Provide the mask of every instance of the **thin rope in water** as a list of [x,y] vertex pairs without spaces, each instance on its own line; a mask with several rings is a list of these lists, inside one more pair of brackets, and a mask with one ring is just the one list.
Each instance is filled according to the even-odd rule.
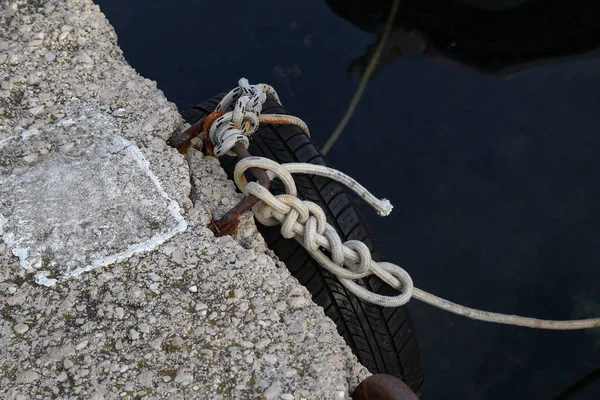
[[[412,279],[404,269],[394,263],[373,261],[368,246],[359,241],[350,240],[343,243],[337,232],[327,221],[324,211],[315,203],[298,199],[296,186],[292,174],[306,174],[322,176],[336,181],[346,186],[377,210],[380,215],[387,216],[393,208],[388,200],[377,198],[355,180],[341,172],[332,168],[305,163],[280,164],[264,157],[248,157],[237,162],[234,173],[236,185],[244,194],[257,196],[262,201],[253,208],[256,219],[266,226],[281,225],[282,237],[296,239],[321,266],[336,276],[343,286],[362,300],[385,307],[396,307],[405,305],[412,297],[444,310],[476,320],[533,328],[555,330],[574,330],[600,327],[600,318],[573,320],[548,320],[490,312],[472,308],[455,303],[414,287]],[[222,100],[216,109],[223,110],[236,101],[234,110],[217,119],[210,129],[210,137],[220,154],[227,154],[236,143],[248,144],[247,134],[256,130],[262,105],[266,98],[265,91],[275,91],[268,85],[251,85],[243,77],[239,82],[240,86],[232,91]],[[252,167],[265,169],[271,179],[280,178],[287,192],[276,196],[256,182],[247,182],[243,177],[245,171]],[[371,292],[353,281],[373,274],[400,292],[395,296],[386,296]],[[298,126],[298,118],[293,118],[288,122]],[[283,115],[278,121],[286,123]]]
[[400,0],[394,0],[382,37],[370,62],[362,77],[356,92],[352,99],[346,112],[342,119],[321,150],[322,155],[326,155],[337,141],[351,118],[359,102],[376,67],[392,29],[394,20],[400,5]]

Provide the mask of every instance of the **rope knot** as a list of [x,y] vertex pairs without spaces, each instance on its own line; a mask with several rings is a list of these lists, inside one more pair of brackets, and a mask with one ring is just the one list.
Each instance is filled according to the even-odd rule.
[[308,209],[304,203],[294,196],[285,194],[274,197],[275,199],[285,205],[289,206],[289,210],[283,219],[281,231],[284,238],[293,238],[296,234],[294,230],[297,224],[304,225],[308,220],[310,215]]
[[350,269],[358,274],[364,274],[368,272],[371,267],[372,260],[371,253],[369,249],[363,242],[356,240],[349,240],[344,243],[345,246],[353,250],[357,253],[358,257],[358,261],[351,260],[347,260],[346,263],[349,269]]
[[270,86],[262,84],[256,85],[250,85],[247,79],[240,78],[238,87],[230,91],[221,101],[216,108],[216,111],[225,110],[235,101],[233,110],[218,118],[212,125],[209,131],[209,135],[210,139],[214,145],[214,153],[218,158],[226,154],[231,155],[235,155],[231,150],[237,143],[242,143],[246,149],[249,147],[249,139],[246,137],[256,132],[260,124],[259,117],[262,111],[262,107],[267,98],[266,91],[271,92],[275,92]]
[[[285,238],[295,238],[322,267],[337,277],[346,289],[364,301],[386,307],[399,307],[414,297],[445,310],[479,320],[546,329],[579,329],[600,327],[600,318],[569,321],[540,320],[531,318],[487,312],[459,305],[438,297],[414,287],[411,277],[402,267],[391,263],[373,261],[368,247],[360,241],[350,240],[343,243],[335,228],[328,224],[323,210],[315,203],[298,200],[296,186],[291,174],[298,173],[323,176],[336,181],[351,189],[372,206],[382,216],[388,215],[393,209],[389,200],[376,198],[357,182],[341,172],[324,166],[302,163],[291,163],[282,165],[272,160],[260,157],[247,157],[237,163],[234,173],[236,185],[246,195],[251,194],[263,200],[253,208],[257,220],[267,226],[282,224],[281,232]],[[210,138],[216,146],[215,153],[219,156],[227,152],[239,141],[248,147],[248,136],[256,131],[260,122],[279,123],[274,114],[267,119],[260,115],[268,94],[279,102],[277,94],[273,88],[265,84],[251,85],[242,77],[238,87],[228,93],[218,105],[216,110],[223,112],[236,100],[234,110],[217,119],[210,130]],[[257,182],[247,182],[243,177],[244,172],[251,167],[265,169],[271,180],[277,177],[284,183],[286,194],[275,196]],[[395,296],[386,296],[374,293],[353,281],[372,274],[377,276],[383,281],[400,292]],[[284,116],[283,122],[298,126],[308,134],[308,129],[302,121],[290,116]]]

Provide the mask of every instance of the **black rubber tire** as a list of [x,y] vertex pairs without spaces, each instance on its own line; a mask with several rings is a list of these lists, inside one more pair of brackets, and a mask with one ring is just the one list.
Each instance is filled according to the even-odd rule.
[[[269,247],[286,265],[290,271],[312,294],[313,301],[324,309],[326,315],[334,321],[340,334],[363,365],[373,373],[388,373],[401,379],[419,395],[423,384],[423,374],[418,346],[406,307],[385,308],[365,303],[347,291],[336,278],[320,266],[295,240],[282,238],[279,226],[267,227],[257,223],[259,230],[264,237]],[[299,197],[319,204],[325,211],[329,223],[336,228],[343,241],[352,239],[363,241],[370,249],[375,260],[381,260],[381,255],[370,231],[353,202],[347,189],[338,183],[322,177],[306,175],[294,175]],[[294,162],[304,162],[322,165],[328,165],[312,141],[298,127],[287,125],[261,126],[252,137],[249,150],[252,155],[266,157],[281,163]],[[182,117],[191,125],[213,111],[222,95],[210,99],[185,112]],[[374,275],[359,283],[378,294],[394,294],[394,290],[384,284]],[[286,113],[281,105],[270,99],[263,106],[263,113],[276,114]],[[221,157],[221,164],[231,179],[235,163],[235,157]],[[276,194],[284,193],[283,186],[278,180],[273,180],[271,191]]]

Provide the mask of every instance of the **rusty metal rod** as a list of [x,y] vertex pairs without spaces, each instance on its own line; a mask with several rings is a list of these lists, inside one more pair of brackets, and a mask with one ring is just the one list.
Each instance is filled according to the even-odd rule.
[[[192,139],[203,133],[204,146],[205,152],[214,157],[213,146],[208,137],[209,128],[215,120],[227,112],[224,110],[216,111],[201,119],[184,131],[179,133],[176,133],[166,142],[171,146],[177,149],[180,153],[185,155],[190,149]],[[242,215],[251,210],[251,208],[260,201],[257,197],[251,195],[244,198],[217,221],[211,221],[211,230],[218,236],[223,236],[229,234],[238,224]],[[253,167],[248,170],[266,190],[270,188],[270,180],[266,172],[262,169]],[[252,156],[243,145],[238,143],[231,149],[237,156],[239,160]]]
[[203,131],[203,127],[206,117],[201,118],[201,119],[184,131],[173,134],[167,141],[167,144],[177,149],[180,153],[185,155],[188,152],[191,145],[191,140],[197,136]]
[[393,376],[385,374],[375,374],[362,381],[357,387],[353,393],[352,398],[354,400],[419,400],[418,396],[403,382],[399,379]]
[[[211,223],[211,228],[217,237],[229,234],[238,224],[243,214],[251,210],[252,207],[260,201],[255,195],[249,195],[243,199],[218,220]],[[249,168],[249,170],[263,187],[270,189],[270,180],[265,170],[258,168]],[[231,150],[237,154],[239,160],[252,156],[242,144],[238,143]]]

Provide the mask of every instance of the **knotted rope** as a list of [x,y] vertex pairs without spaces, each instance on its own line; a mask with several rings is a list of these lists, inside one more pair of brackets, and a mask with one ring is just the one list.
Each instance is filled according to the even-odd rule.
[[218,158],[226,154],[235,156],[231,149],[235,144],[240,143],[244,145],[246,149],[250,146],[248,137],[258,129],[260,123],[291,124],[297,126],[310,136],[309,129],[301,119],[293,116],[277,114],[261,114],[263,105],[269,95],[280,104],[279,96],[271,86],[264,84],[250,85],[247,79],[243,78],[239,80],[239,86],[228,93],[217,106],[215,111],[225,110],[235,101],[236,103],[234,109],[220,117],[210,126],[209,137],[214,146],[214,153]]
[[[304,163],[280,164],[264,157],[248,157],[238,162],[235,168],[234,177],[237,186],[246,195],[254,195],[262,201],[253,208],[256,219],[266,226],[281,225],[282,237],[296,239],[320,265],[338,278],[349,291],[364,301],[386,307],[397,307],[406,304],[412,297],[439,308],[477,320],[542,329],[569,330],[600,327],[600,318],[562,321],[546,320],[482,311],[454,303],[414,287],[411,277],[404,269],[392,263],[374,261],[367,246],[362,242],[354,240],[343,242],[334,228],[327,223],[324,211],[315,203],[298,199],[296,186],[292,174],[298,173],[323,176],[336,181],[348,187],[369,204],[382,216],[387,216],[393,208],[387,199],[378,199],[352,178],[332,168]],[[279,98],[272,87],[264,84],[251,85],[243,77],[239,82],[239,87],[229,92],[218,105],[217,110],[226,110],[232,102],[236,102],[234,109],[216,120],[209,130],[210,139],[215,145],[215,154],[219,156],[228,153],[237,142],[249,146],[248,136],[256,131],[261,121],[269,120],[274,115],[261,115],[262,107],[269,93],[279,103]],[[257,182],[247,182],[243,177],[245,170],[253,167],[265,169],[271,179],[278,178],[283,182],[287,193],[275,196]],[[374,293],[354,282],[373,274],[400,292],[395,296],[386,296]],[[277,114],[278,123],[289,123],[299,126],[308,133],[306,126],[299,118]]]

